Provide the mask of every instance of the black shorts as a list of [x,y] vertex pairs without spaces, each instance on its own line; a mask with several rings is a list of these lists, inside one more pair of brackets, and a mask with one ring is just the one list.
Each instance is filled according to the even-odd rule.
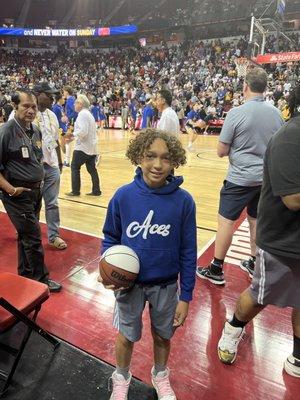
[[247,207],[247,214],[253,218],[257,218],[257,208],[259,200],[261,190],[261,186],[255,186],[251,187],[247,186],[240,186],[225,180],[222,188],[220,192],[219,214],[225,218],[234,221],[236,221],[240,216],[245,207]]

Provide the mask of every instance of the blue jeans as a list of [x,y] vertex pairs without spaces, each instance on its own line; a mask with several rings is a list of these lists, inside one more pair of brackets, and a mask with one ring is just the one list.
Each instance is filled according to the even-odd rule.
[[44,164],[44,168],[45,174],[43,192],[43,197],[45,204],[45,214],[48,231],[48,239],[50,243],[57,237],[59,237],[59,233],[60,219],[59,214],[58,199],[60,183],[60,172],[58,167],[52,167],[47,164]]

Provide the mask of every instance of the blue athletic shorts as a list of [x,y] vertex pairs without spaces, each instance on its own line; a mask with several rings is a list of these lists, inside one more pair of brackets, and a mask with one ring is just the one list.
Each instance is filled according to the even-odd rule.
[[253,218],[257,218],[257,208],[259,200],[261,190],[261,186],[255,186],[251,187],[247,186],[240,186],[225,180],[221,189],[220,194],[219,210],[219,214],[225,218],[230,220],[235,221],[239,218],[243,210],[247,207],[247,214]]

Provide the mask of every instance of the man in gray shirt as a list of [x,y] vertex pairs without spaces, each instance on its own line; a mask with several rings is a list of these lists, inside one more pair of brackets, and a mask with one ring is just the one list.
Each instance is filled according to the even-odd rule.
[[229,167],[227,175],[220,193],[220,198],[218,220],[218,228],[216,236],[214,259],[209,267],[196,269],[198,277],[206,279],[215,284],[220,285],[225,284],[223,265],[226,254],[231,244],[234,226],[246,206],[250,232],[251,258],[242,262],[240,266],[252,276],[255,262],[256,247],[255,243],[256,235],[256,227],[257,209],[263,177],[263,159],[269,141],[275,132],[282,126],[283,122],[278,109],[271,105],[264,102],[263,94],[267,85],[267,73],[261,68],[253,68],[246,75],[243,87],[244,104],[231,110],[227,116],[219,138],[217,153],[219,157],[229,156]]

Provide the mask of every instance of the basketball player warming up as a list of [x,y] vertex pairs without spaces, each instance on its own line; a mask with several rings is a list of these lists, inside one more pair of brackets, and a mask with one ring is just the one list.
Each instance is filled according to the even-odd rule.
[[[195,204],[190,194],[179,187],[183,181],[183,177],[170,175],[172,169],[186,163],[185,151],[177,138],[165,132],[148,128],[130,142],[126,155],[131,162],[138,167],[133,182],[118,189],[110,202],[103,230],[104,236],[102,253],[110,247],[119,244],[128,246],[136,252],[140,261],[140,271],[133,288],[115,291],[114,327],[118,330],[116,342],[116,369],[112,375],[112,392],[110,400],[127,400],[129,385],[131,380],[130,365],[134,343],[140,340],[142,333],[142,315],[147,301],[149,305],[154,351],[154,365],[151,371],[153,385],[160,400],[176,400],[176,396],[170,384],[167,363],[170,351],[170,341],[176,329],[185,323],[195,283],[195,277],[197,253]],[[112,286],[106,287],[110,289],[116,289]]]

